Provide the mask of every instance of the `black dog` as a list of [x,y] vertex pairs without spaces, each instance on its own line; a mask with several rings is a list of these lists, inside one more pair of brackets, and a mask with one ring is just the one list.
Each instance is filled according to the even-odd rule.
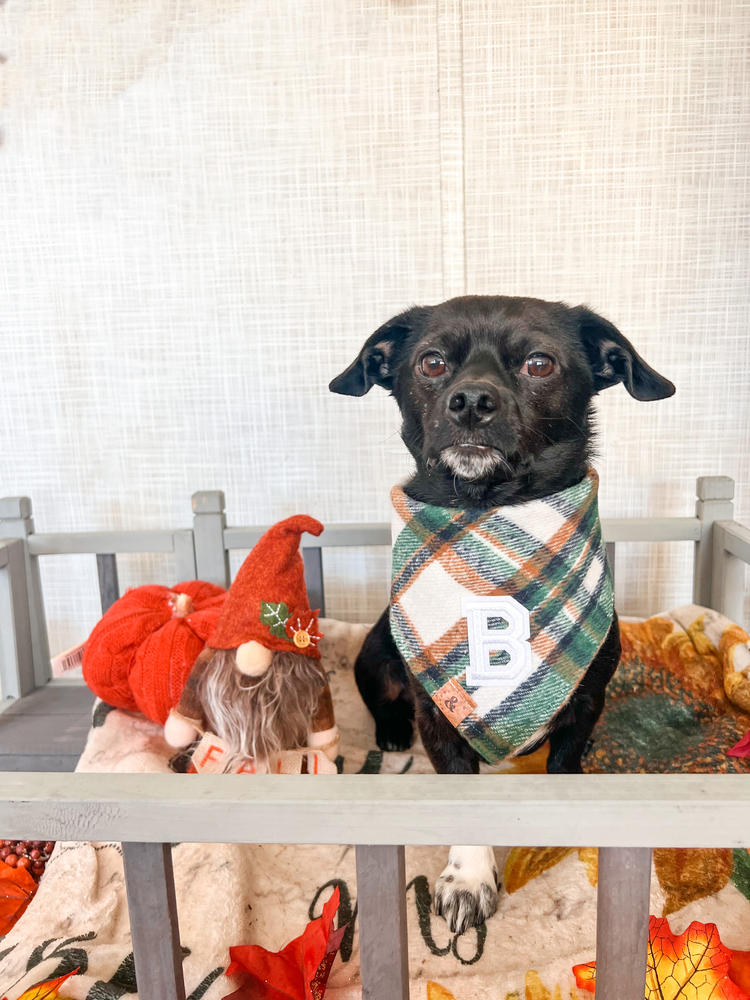
[[[552,494],[581,481],[588,467],[592,440],[591,398],[600,390],[620,382],[637,400],[655,400],[673,395],[674,385],[649,367],[613,325],[587,308],[524,298],[470,296],[454,299],[437,306],[412,308],[383,325],[366,341],[357,359],[329,385],[334,392],[361,397],[375,384],[391,391],[402,411],[402,438],[416,461],[416,472],[403,487],[408,496],[433,505],[486,509],[517,504]],[[439,773],[476,773],[480,759],[407,670],[391,636],[387,609],[366,639],[355,668],[358,687],[375,720],[377,744],[385,750],[405,749],[412,743],[415,712],[424,747]],[[605,688],[619,661],[620,643],[616,616],[605,641],[565,708],[550,722],[548,772],[580,772],[582,755],[603,706]],[[489,857],[455,857],[436,889],[436,906],[455,931],[479,922],[494,911],[497,893],[488,883]]]

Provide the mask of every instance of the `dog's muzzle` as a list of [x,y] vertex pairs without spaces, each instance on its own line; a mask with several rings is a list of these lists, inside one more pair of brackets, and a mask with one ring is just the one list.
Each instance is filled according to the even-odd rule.
[[463,380],[449,389],[441,404],[443,416],[442,424],[445,437],[436,450],[439,455],[439,461],[455,475],[468,480],[479,480],[496,474],[503,469],[510,471],[510,466],[505,456],[515,449],[517,436],[507,420],[508,415],[513,413],[513,404],[506,389],[489,379],[475,377]]
[[497,449],[490,446],[474,444],[459,444],[444,448],[440,453],[440,462],[456,475],[464,479],[475,480],[487,477],[502,467],[509,468],[507,461]]

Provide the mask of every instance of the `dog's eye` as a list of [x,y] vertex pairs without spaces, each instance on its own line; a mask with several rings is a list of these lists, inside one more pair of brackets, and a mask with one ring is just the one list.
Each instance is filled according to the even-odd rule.
[[422,374],[428,377],[437,377],[445,374],[447,367],[446,363],[442,356],[436,352],[430,352],[422,357],[419,367]]
[[550,375],[553,371],[555,367],[555,363],[553,359],[547,355],[542,353],[535,353],[527,357],[522,368],[522,373],[535,377],[545,377]]

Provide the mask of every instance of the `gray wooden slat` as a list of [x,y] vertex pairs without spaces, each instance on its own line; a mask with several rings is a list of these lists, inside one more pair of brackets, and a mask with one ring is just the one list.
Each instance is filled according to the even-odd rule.
[[0,692],[3,698],[20,698],[35,689],[35,678],[31,623],[28,600],[28,587],[24,546],[21,540],[9,539],[0,543],[0,554],[3,558],[0,570]]
[[36,686],[41,686],[51,678],[50,657],[39,565],[32,551],[32,543],[35,536],[31,502],[28,497],[7,497],[0,500],[0,537],[5,536],[20,539],[24,542],[24,557],[29,619],[34,668],[34,678]]
[[596,1000],[643,1000],[645,989],[648,938],[651,850],[638,847],[599,848],[597,905],[596,986]]
[[34,777],[39,773],[69,773],[73,772],[80,758],[80,752],[71,754],[57,751],[53,753],[38,753],[32,754],[26,753],[0,754],[0,771],[23,773],[33,773]]
[[699,477],[696,481],[696,495],[699,500],[706,501],[729,501],[733,499],[735,490],[735,484],[733,479],[728,476],[705,476]]
[[319,546],[302,548],[302,554],[305,570],[305,582],[311,609],[320,609],[320,615],[325,617],[325,600],[322,555],[322,550]]
[[37,689],[15,702],[4,714],[10,716],[14,715],[37,716],[60,715],[78,716],[88,724],[94,701],[94,695],[82,681],[76,684],[60,683],[63,678],[55,678],[53,681]]
[[405,854],[403,846],[381,845],[358,845],[356,849],[357,901],[360,943],[360,958],[363,1000],[409,1000],[409,982],[406,907],[405,902]]
[[172,552],[174,545],[172,530],[120,530],[112,531],[68,532],[36,534],[28,541],[31,555],[37,556],[67,554],[96,554],[121,553]]
[[[676,517],[672,518],[602,518],[603,538],[608,542],[637,541],[697,541],[701,536],[701,523],[697,517]],[[348,547],[391,546],[391,529],[387,523],[353,524],[328,524],[319,542],[323,548]],[[228,527],[224,532],[224,543],[227,550],[252,548],[269,526],[247,527]]]
[[21,754],[38,754],[46,751],[80,755],[84,748],[90,727],[89,713],[78,711],[64,713],[60,712],[47,714],[37,713],[31,716],[16,712],[5,712],[0,719],[0,752],[6,755]]
[[695,541],[701,537],[701,525],[696,517],[654,517],[652,518],[603,518],[601,522],[604,542],[641,541]]
[[175,582],[185,582],[197,579],[197,575],[193,531],[189,529],[175,531],[173,537],[175,561]]
[[[33,534],[28,543],[31,555],[122,553],[157,552],[170,552],[175,550],[175,532],[168,530],[140,531],[140,530]],[[701,538],[701,526],[698,518],[603,518],[602,524],[605,541],[695,541]],[[321,539],[324,547],[348,547],[389,546],[391,542],[390,526],[386,523],[352,524],[330,524]],[[269,526],[240,527],[224,528],[223,543],[227,550],[252,548]],[[221,515],[222,511],[210,509],[221,505],[222,501],[193,500],[201,507],[195,514],[208,515]],[[218,490],[194,494],[197,498],[216,497]],[[217,552],[219,548],[215,547],[209,551]]]
[[[324,533],[320,537],[320,542],[313,543],[310,547],[321,545],[326,548],[335,547],[391,546],[391,529],[387,523],[353,523],[351,524],[336,524],[326,525]],[[270,525],[264,526],[235,527],[227,528],[224,533],[224,544],[228,550],[251,549]],[[307,547],[303,535],[302,548]]]
[[251,782],[242,775],[117,774],[77,773],[60,782],[51,775],[0,774],[0,827],[9,838],[33,837],[35,829],[49,830],[48,839],[168,841],[184,839],[187,828],[193,842],[421,844],[480,843],[484,830],[493,845],[538,846],[541,829],[548,846],[567,846],[581,841],[581,816],[586,815],[586,840],[603,846],[692,847],[750,847],[750,783],[743,774],[695,775],[527,775],[522,782],[507,780],[487,781],[486,776],[416,775],[255,776]]
[[736,522],[721,521],[716,526],[721,529],[723,548],[729,553],[750,565],[750,528]]
[[711,572],[711,599],[710,606],[737,623],[742,625],[744,616],[746,564],[750,562],[750,530],[732,522],[718,521],[713,524],[713,546]]
[[103,615],[111,607],[120,596],[116,554],[96,554],[99,585],[100,601]]
[[31,500],[27,497],[22,497],[14,496],[0,498],[0,520],[10,520],[23,519],[31,517],[32,511]]
[[693,588],[692,600],[695,604],[714,608],[712,601],[713,523],[719,520],[731,520],[733,516],[733,507],[734,483],[731,478],[722,476],[698,478],[696,488],[697,497],[696,506],[696,514],[701,527],[701,532],[694,547]]
[[[608,542],[635,541],[697,541],[701,536],[701,524],[697,517],[659,518],[602,518],[603,538]],[[387,523],[363,524],[334,524],[327,525],[319,543],[323,548],[346,547],[391,546],[391,529]],[[224,544],[228,550],[252,548],[268,526],[246,527],[239,526],[227,528],[224,533]]]
[[139,1000],[185,1000],[185,993],[170,843],[122,842],[122,848],[136,977]]
[[197,578],[224,587],[230,586],[230,571],[228,553],[225,548],[224,531],[226,524],[224,494],[220,491],[203,491],[192,494],[194,544]]

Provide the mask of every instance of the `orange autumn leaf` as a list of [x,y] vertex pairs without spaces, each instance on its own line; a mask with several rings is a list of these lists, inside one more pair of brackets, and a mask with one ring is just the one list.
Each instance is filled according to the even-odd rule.
[[54,979],[48,980],[33,987],[25,991],[17,1000],[67,1000],[58,991],[59,987],[68,979],[78,973],[79,969],[77,969]]
[[293,939],[280,952],[272,952],[258,945],[230,946],[230,964],[225,973],[226,977],[245,973],[246,982],[237,990],[226,996],[222,1000],[321,1000],[325,995],[327,982],[333,962],[340,948],[346,925],[334,930],[333,924],[340,902],[340,889],[336,886],[323,908],[322,915],[308,923],[301,935]]
[[[546,871],[554,867],[577,850],[573,848],[557,847],[546,847],[542,848],[514,848],[508,853],[504,867],[503,886],[508,894],[514,893]],[[587,877],[592,886],[596,887],[598,879],[598,852],[596,848],[577,848],[578,859],[584,867]]]
[[747,994],[728,977],[731,953],[722,943],[716,925],[693,922],[680,937],[672,934],[667,920],[650,917],[650,938],[646,997],[650,995],[668,1000],[677,996],[692,1000],[750,1000]]
[[37,883],[25,868],[13,868],[8,865],[3,864],[0,873],[0,936],[7,934],[26,909],[37,889]]
[[729,625],[723,630],[719,643],[719,654],[722,662],[724,687],[727,697],[739,708],[745,713],[750,713],[750,676],[746,668],[749,635],[741,627],[734,625]]
[[646,666],[665,667],[674,675],[680,677],[681,683],[695,695],[714,700],[717,681],[721,676],[721,668],[716,649],[708,640],[703,630],[704,623],[703,616],[691,624],[687,632],[670,619],[657,616],[642,622],[632,622],[622,623],[621,636],[624,659],[636,656]]
[[[649,937],[645,1000],[750,1000],[750,996],[729,975],[733,954],[721,941],[716,925],[692,922],[682,935],[673,934],[666,919],[651,916],[649,922]],[[591,993],[595,992],[596,962],[573,967],[577,985]]]
[[733,950],[731,953],[730,965],[728,975],[733,982],[750,995],[750,951],[743,951]]
[[433,981],[427,981],[427,1000],[456,1000],[454,994],[449,991],[444,987]]
[[729,881],[734,865],[733,851],[726,849],[714,849],[658,848],[653,853],[654,870],[665,895],[665,901],[661,916],[667,916],[694,901],[719,892]]
[[503,884],[507,893],[511,894],[517,891],[530,881],[558,864],[574,851],[574,848],[546,847],[537,848],[513,848],[509,853],[506,859],[503,877]]
[[587,877],[592,886],[596,887],[598,883],[598,848],[578,848],[578,856],[586,871]]
[[528,970],[525,977],[524,1000],[562,1000],[561,990],[559,985],[555,986],[553,994],[543,983],[538,973],[534,970]]
[[588,963],[574,966],[572,970],[574,974],[577,987],[593,994],[595,993],[596,962]]

